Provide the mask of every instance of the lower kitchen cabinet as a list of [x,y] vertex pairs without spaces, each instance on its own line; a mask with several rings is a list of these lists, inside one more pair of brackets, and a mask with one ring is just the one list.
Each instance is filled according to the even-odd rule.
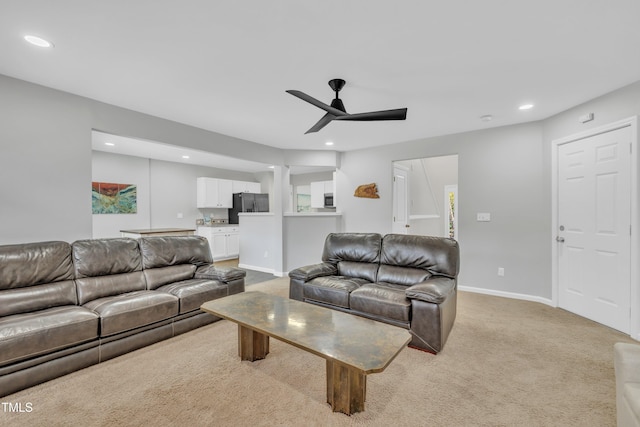
[[209,243],[212,255],[214,260],[219,260],[237,258],[239,255],[239,226],[227,227],[206,227],[200,226],[197,231],[198,235],[205,237]]

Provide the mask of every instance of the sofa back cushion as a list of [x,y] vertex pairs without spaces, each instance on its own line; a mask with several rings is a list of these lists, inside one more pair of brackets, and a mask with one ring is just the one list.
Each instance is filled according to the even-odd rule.
[[144,237],[139,239],[139,242],[142,255],[142,264],[144,269],[163,267],[184,264],[192,264],[196,266],[211,264],[213,260],[208,242],[206,238],[199,236],[166,236],[162,237]]
[[73,281],[73,267],[71,255],[71,248],[68,243],[59,241],[43,242],[0,246],[0,316],[5,316],[65,305],[76,305],[77,301],[75,285]]
[[136,240],[128,238],[116,238],[114,239],[96,239],[75,241],[72,245],[72,250],[78,297],[79,303],[82,304],[99,298],[146,289],[146,283],[143,275],[140,251]]
[[382,235],[375,233],[331,233],[326,238],[321,261],[330,263],[337,266],[339,275],[365,279],[375,283],[380,257]]
[[153,290],[170,283],[193,279],[197,268],[194,264],[181,264],[171,266],[146,269],[143,270],[148,289]]
[[459,270],[459,249],[457,241],[443,237],[388,234],[382,240],[381,256],[380,261],[381,265],[378,276],[378,281],[410,285],[421,282],[432,275],[456,278]]

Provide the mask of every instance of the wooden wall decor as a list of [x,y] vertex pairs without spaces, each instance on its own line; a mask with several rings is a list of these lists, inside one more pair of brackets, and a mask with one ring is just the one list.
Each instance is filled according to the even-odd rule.
[[375,183],[370,183],[372,184],[367,184],[361,185],[356,188],[354,196],[356,197],[369,198],[377,199],[380,198],[378,194],[378,190]]

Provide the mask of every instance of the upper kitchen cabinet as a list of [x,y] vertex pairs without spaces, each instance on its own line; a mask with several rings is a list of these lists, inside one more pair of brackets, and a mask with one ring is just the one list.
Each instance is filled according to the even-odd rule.
[[232,193],[261,193],[261,184],[257,182],[239,181],[232,181]]
[[233,183],[231,180],[202,177],[197,178],[197,208],[233,208]]
[[333,198],[331,198],[331,204],[327,203],[326,195],[333,195],[335,192],[335,181],[331,180],[327,181],[310,182],[311,202],[311,208],[318,208],[333,207]]

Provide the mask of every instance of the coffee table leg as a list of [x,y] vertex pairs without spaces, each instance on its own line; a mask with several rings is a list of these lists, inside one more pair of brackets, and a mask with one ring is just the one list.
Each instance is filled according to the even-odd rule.
[[341,412],[349,415],[359,412],[364,411],[364,407],[366,392],[366,374],[360,371],[332,361],[327,360],[326,368],[327,374],[327,402],[331,405],[333,412]]
[[269,352],[269,336],[265,335],[253,330],[240,325],[238,325],[238,349],[241,360],[245,360],[252,361],[264,359]]

